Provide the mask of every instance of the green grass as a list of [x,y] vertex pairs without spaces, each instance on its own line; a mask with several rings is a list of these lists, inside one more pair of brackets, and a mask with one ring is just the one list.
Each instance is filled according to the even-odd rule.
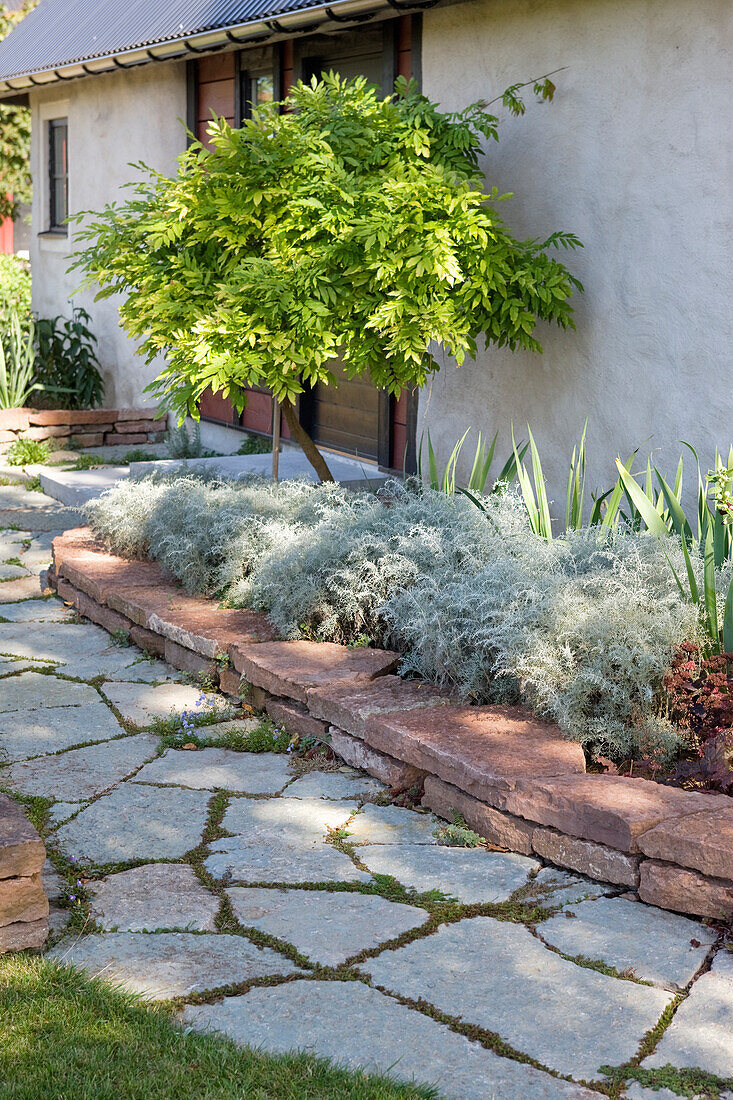
[[97,979],[88,979],[76,971],[39,958],[23,956],[0,958],[0,1099],[7,1100],[254,1100],[426,1100],[437,1095],[431,1089],[393,1083],[385,1078],[348,1072],[309,1055],[270,1056],[235,1045],[222,1037],[189,1034],[174,1024],[168,1007],[146,1003]]
[[94,454],[84,453],[80,454],[72,468],[76,470],[86,470],[104,465],[104,459]]
[[10,466],[24,466],[30,464],[42,464],[48,460],[50,448],[47,441],[36,441],[25,438],[19,438],[5,451],[5,463]]
[[[161,733],[160,748],[179,748],[184,744],[194,744],[199,748],[213,747],[230,749],[235,751],[256,753],[265,752],[287,752],[291,742],[290,736],[284,731],[276,731],[272,722],[268,719],[263,719],[257,727],[249,730],[235,727],[210,734],[183,729]],[[206,729],[200,726],[196,730]]]

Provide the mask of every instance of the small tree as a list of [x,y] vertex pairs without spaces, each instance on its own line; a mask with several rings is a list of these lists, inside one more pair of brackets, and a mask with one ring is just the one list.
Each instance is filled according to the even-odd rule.
[[[179,159],[179,172],[173,180],[150,171],[126,204],[108,207],[79,235],[89,243],[73,264],[102,286],[98,298],[122,292],[121,323],[150,361],[162,351],[168,364],[150,389],[180,414],[198,416],[197,403],[207,389],[229,397],[240,411],[246,403],[247,387],[266,386],[281,403],[287,424],[323,480],[331,477],[324,460],[296,417],[294,401],[307,385],[335,383],[331,367],[339,358],[348,377],[369,374],[374,384],[398,396],[404,387],[422,386],[437,366],[430,345],[441,345],[461,363],[467,353],[474,357],[479,336],[500,346],[541,350],[534,333],[538,318],[572,327],[570,296],[581,284],[546,250],[580,244],[573,235],[556,233],[543,242],[515,240],[493,207],[502,196],[482,190],[478,160],[482,139],[498,140],[498,119],[478,103],[457,114],[443,114],[411,85],[398,80],[396,97],[380,99],[364,79],[345,81],[332,74],[310,84],[297,84],[282,108],[263,106],[239,130],[218,119],[210,124],[211,152],[196,141]],[[504,94],[510,109],[523,110],[516,86]],[[534,89],[549,99],[553,85],[543,80]]]

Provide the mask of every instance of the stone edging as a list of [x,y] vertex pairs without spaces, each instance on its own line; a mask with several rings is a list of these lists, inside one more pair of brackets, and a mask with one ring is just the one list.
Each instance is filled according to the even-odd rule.
[[61,437],[82,447],[122,444],[132,446],[160,441],[168,426],[168,416],[158,417],[156,408],[139,408],[78,410],[36,410],[29,408],[0,410],[0,444],[10,444],[22,437],[38,441]]
[[305,641],[278,642],[268,619],[253,611],[220,609],[213,600],[190,597],[153,562],[124,560],[105,551],[86,528],[77,528],[54,540],[54,564],[48,580],[82,614],[111,632],[125,630],[135,644],[187,672],[216,674],[223,693],[244,698],[292,732],[328,739],[338,756],[398,789],[424,782],[423,805],[448,819],[456,812],[493,845],[525,854],[535,854],[556,865],[638,891],[641,899],[660,908],[726,920],[733,914],[733,797],[691,792],[642,780],[586,773],[582,750],[555,727],[516,707],[466,707],[428,685],[392,675],[399,655],[385,651]]
[[49,933],[48,917],[49,905],[41,879],[41,873],[46,857],[45,845],[17,802],[5,795],[0,795],[0,954],[40,947],[45,943]]

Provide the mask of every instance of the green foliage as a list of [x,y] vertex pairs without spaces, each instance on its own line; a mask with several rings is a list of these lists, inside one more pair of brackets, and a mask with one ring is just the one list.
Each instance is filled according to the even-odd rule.
[[32,325],[30,310],[31,296],[31,277],[29,263],[13,255],[0,254],[0,339],[5,343],[14,318],[17,318],[22,330],[25,334],[29,333]]
[[47,462],[50,450],[48,441],[36,441],[25,438],[19,438],[5,451],[4,460],[9,466],[22,466],[34,464],[42,464]]
[[[457,491],[464,492],[481,508],[480,502],[473,495],[485,493],[498,436],[497,432],[488,446],[479,431],[475,455],[466,488],[456,485],[456,471],[459,458],[470,429],[468,429],[455,445],[441,476],[428,430],[427,436],[428,466],[426,478],[423,468],[423,436],[418,449],[418,480],[426,482],[432,490],[453,494]],[[513,480],[516,475],[516,455],[512,453],[493,483],[493,489],[497,490]]]
[[33,392],[40,388],[34,381],[35,369],[34,334],[32,323],[29,331],[23,333],[18,316],[14,314],[11,319],[9,328],[0,340],[0,409],[10,409],[23,407]]
[[236,131],[221,119],[209,124],[210,151],[196,141],[179,160],[179,174],[171,180],[149,170],[126,204],[108,207],[78,232],[87,245],[73,265],[101,286],[100,298],[122,293],[121,322],[150,362],[163,352],[168,364],[151,389],[182,415],[198,416],[197,401],[206,390],[223,393],[241,410],[249,387],[265,386],[278,400],[292,402],[308,385],[336,383],[332,367],[340,358],[348,378],[369,374],[375,385],[397,396],[404,387],[420,386],[438,366],[430,349],[438,344],[460,362],[476,353],[478,339],[513,349],[541,350],[534,331],[539,320],[573,327],[570,297],[581,285],[549,251],[580,246],[576,237],[558,232],[543,241],[518,241],[505,226],[495,207],[505,196],[481,188],[478,158],[484,139],[498,139],[498,119],[477,103],[456,114],[445,114],[402,79],[394,96],[380,100],[363,78],[346,82],[333,74],[293,88],[282,114],[272,104],[260,109]]
[[158,461],[159,455],[141,448],[133,448],[126,452],[119,461],[123,464],[128,464],[138,462]]
[[[29,108],[0,103],[0,218],[14,217],[19,203],[29,203],[31,199],[30,152],[31,117]],[[4,39],[35,4],[27,0],[15,11],[4,5],[0,5],[0,39]]]
[[56,317],[49,319],[38,319],[36,326],[36,376],[41,389],[53,392],[53,407],[75,409],[86,409],[101,405],[104,393],[104,386],[96,353],[96,339],[89,327],[91,318],[85,310],[76,308],[71,318]]
[[86,470],[97,467],[104,464],[104,459],[96,455],[84,453],[77,458],[73,468],[77,470]]
[[273,449],[272,441],[266,437],[252,434],[248,434],[243,441],[238,449],[237,454],[243,455],[271,453]]
[[168,454],[171,459],[186,459],[208,457],[213,456],[213,452],[204,449],[201,441],[199,424],[195,423],[190,431],[187,423],[183,423],[170,429],[167,434],[167,446]]

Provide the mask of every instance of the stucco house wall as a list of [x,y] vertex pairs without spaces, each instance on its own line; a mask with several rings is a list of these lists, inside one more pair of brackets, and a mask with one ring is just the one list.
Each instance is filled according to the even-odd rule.
[[679,439],[689,439],[711,462],[716,444],[727,451],[732,439],[733,157],[733,5],[723,0],[575,0],[476,0],[424,12],[422,69],[424,93],[450,110],[500,93],[507,85],[565,67],[554,79],[558,88],[554,104],[530,104],[523,118],[503,117],[500,142],[483,161],[488,184],[515,194],[501,209],[506,222],[521,236],[542,238],[558,228],[576,233],[586,245],[581,253],[561,255],[586,286],[576,305],[577,332],[542,330],[543,356],[490,349],[458,369],[448,360],[419,397],[418,437],[427,428],[444,459],[467,426],[501,434],[497,453],[502,462],[510,448],[510,421],[521,436],[528,420],[539,443],[557,513],[563,513],[568,458],[588,416],[591,485],[608,486],[614,479],[613,457],[641,446],[668,468],[680,453]]
[[185,62],[176,61],[64,83],[31,92],[32,128],[31,168],[35,189],[31,240],[32,286],[32,307],[40,316],[70,315],[74,303],[84,307],[90,314],[106,385],[105,404],[109,406],[134,406],[146,402],[142,390],[157,373],[155,365],[147,366],[119,327],[116,299],[95,302],[93,290],[83,290],[71,297],[81,280],[79,272],[66,273],[74,247],[74,226],[69,227],[69,238],[41,236],[47,227],[46,162],[47,120],[53,117],[68,116],[69,211],[99,210],[119,196],[119,186],[140,176],[129,164],[140,160],[169,175],[175,168],[175,158],[185,149],[186,87]]

